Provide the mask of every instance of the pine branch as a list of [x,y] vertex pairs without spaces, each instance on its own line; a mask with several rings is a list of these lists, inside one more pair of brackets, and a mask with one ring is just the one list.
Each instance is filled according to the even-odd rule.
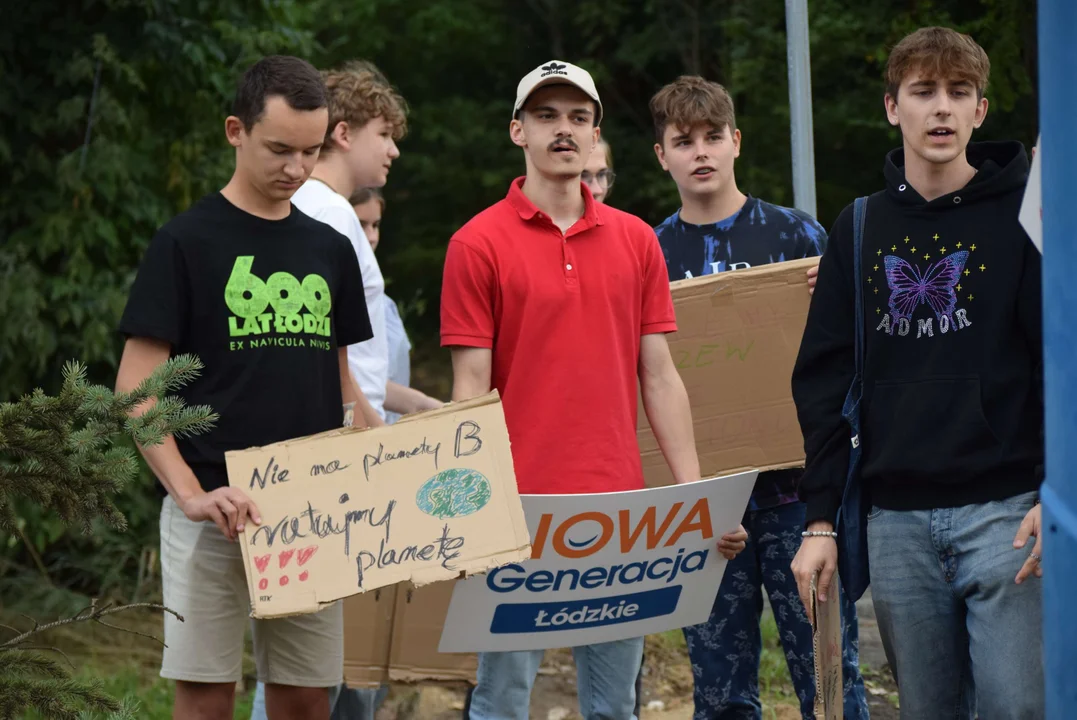
[[20,646],[20,649],[30,651],[44,651],[55,652],[61,655],[67,663],[69,665],[74,669],[74,665],[67,653],[60,649],[52,646],[34,645],[29,645],[25,644]]
[[183,438],[203,434],[212,429],[218,417],[209,407],[210,406],[202,406],[184,407],[168,418],[169,427],[173,436]]
[[102,606],[92,605],[71,617],[40,625],[35,622],[35,627],[16,636],[0,644],[0,653],[8,651],[22,649],[22,645],[35,635],[69,624],[90,621],[95,621],[103,625],[152,639],[164,644],[159,638],[126,628],[102,622],[101,618],[139,608],[147,608],[170,613],[182,622],[184,618],[174,610],[155,603],[133,603],[114,607],[110,603]]
[[[125,528],[125,521],[111,499],[137,475],[138,463],[130,449],[111,447],[112,439],[121,432],[130,434],[142,445],[158,444],[168,435],[183,437],[205,433],[218,419],[209,407],[187,407],[181,397],[166,395],[195,379],[203,366],[197,358],[187,355],[174,358],[160,366],[132,393],[118,395],[101,386],[87,385],[85,368],[77,363],[68,363],[64,369],[64,384],[58,396],[51,397],[38,390],[15,402],[0,404],[0,529],[11,530],[15,525],[12,498],[21,497],[57,514],[65,524],[90,528],[93,518],[102,517],[113,527]],[[141,403],[150,399],[157,401],[142,417],[131,418],[127,415]]]
[[[129,695],[124,697],[121,703],[121,707],[107,716],[104,720],[139,720],[140,716],[140,703],[137,698]],[[79,720],[99,720],[99,716],[93,713],[85,712],[79,715]]]
[[20,649],[15,651],[0,653],[0,677],[11,677],[21,674],[37,675],[59,679],[68,677],[68,673],[54,661],[28,649]]
[[[51,397],[39,389],[13,403],[0,403],[0,530],[17,534],[43,573],[47,571],[12,509],[18,497],[58,516],[68,526],[78,525],[88,533],[94,520],[99,519],[122,531],[127,523],[113,499],[138,473],[138,462],[128,447],[112,445],[116,436],[124,432],[143,445],[159,444],[166,436],[188,436],[208,431],[218,419],[209,407],[187,407],[183,398],[170,395],[195,379],[203,366],[194,356],[178,356],[161,365],[134,392],[116,394],[101,385],[88,385],[85,367],[73,361],[64,365],[61,391]],[[105,693],[99,681],[73,680],[58,663],[34,651],[56,652],[71,662],[60,649],[36,642],[43,633],[68,624],[90,622],[164,643],[160,638],[115,624],[105,619],[139,607],[169,612],[182,621],[180,614],[155,603],[137,603],[119,606],[93,604],[70,617],[43,624],[29,618],[33,628],[23,631],[4,625],[0,627],[14,634],[0,645],[0,720],[23,717],[27,710],[35,710],[45,717],[78,719],[84,711],[117,713],[114,718],[126,720],[136,717],[137,706],[122,705]],[[140,417],[129,416],[148,401],[154,401]]]
[[22,717],[22,710],[33,709],[45,717],[67,720],[77,720],[83,710],[110,713],[120,710],[121,704],[105,692],[99,679],[84,681],[67,678],[58,680],[53,678],[40,679],[34,678],[17,677],[4,680],[0,688],[0,719]]
[[163,365],[158,368],[150,378],[155,382],[160,384],[160,390],[159,395],[167,391],[175,392],[188,385],[197,379],[204,367],[200,359],[190,353],[174,357],[168,366]]

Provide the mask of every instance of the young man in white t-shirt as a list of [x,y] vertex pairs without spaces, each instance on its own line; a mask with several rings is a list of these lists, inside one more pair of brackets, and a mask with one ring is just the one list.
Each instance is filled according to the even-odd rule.
[[302,212],[331,226],[349,238],[359,259],[367,306],[374,338],[348,348],[349,365],[364,394],[383,422],[389,361],[385,315],[385,284],[379,265],[348,198],[357,188],[385,186],[391,162],[400,155],[395,142],[406,134],[406,103],[376,67],[369,63],[358,62],[324,73],[329,99],[329,128],[316,166],[310,178],[294,195],[292,201]]

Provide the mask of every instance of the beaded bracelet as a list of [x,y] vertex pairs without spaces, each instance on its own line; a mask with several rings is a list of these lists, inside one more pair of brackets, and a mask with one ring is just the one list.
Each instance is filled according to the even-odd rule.
[[828,537],[836,539],[838,536],[837,532],[829,531],[805,531],[800,534],[805,538],[810,537]]

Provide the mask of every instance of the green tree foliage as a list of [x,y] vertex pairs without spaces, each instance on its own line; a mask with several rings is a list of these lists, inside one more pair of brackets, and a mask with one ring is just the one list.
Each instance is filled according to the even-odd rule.
[[[144,446],[159,444],[165,436],[198,434],[209,429],[217,419],[208,407],[187,407],[180,398],[169,395],[194,379],[203,366],[192,356],[178,356],[160,367],[132,393],[115,394],[104,387],[87,384],[85,367],[71,362],[65,368],[61,391],[53,397],[39,389],[15,403],[0,403],[0,528],[10,531],[17,529],[12,500],[19,498],[57,516],[63,524],[89,530],[98,518],[119,531],[126,525],[113,500],[138,472],[135,457],[129,448],[112,446],[114,436],[125,433]],[[42,653],[41,634],[52,628],[77,622],[95,622],[114,627],[104,619],[131,608],[94,603],[72,617],[22,630],[3,625],[8,636],[0,644],[0,720],[20,717],[25,710],[34,709],[51,718],[78,718],[81,711],[123,712],[122,705],[103,692],[100,681],[74,679],[55,657]],[[151,398],[156,400],[150,409],[133,419],[127,414]]]
[[[610,202],[655,224],[677,208],[676,189],[655,162],[647,100],[661,85],[684,73],[699,73],[728,85],[734,95],[744,142],[736,173],[743,190],[775,202],[792,204],[784,4],[781,0],[226,0],[87,0],[77,3],[44,0],[9,14],[0,30],[0,176],[9,180],[0,202],[0,401],[36,385],[54,391],[64,357],[82,357],[95,381],[111,382],[122,343],[114,330],[139,259],[157,226],[227,180],[233,159],[222,132],[236,77],[258,56],[275,52],[297,54],[324,68],[362,56],[378,63],[411,104],[410,132],[390,176],[380,255],[391,295],[400,303],[417,348],[417,380],[444,397],[449,369],[436,337],[442,264],[447,240],[470,216],[504,196],[509,180],[523,172],[522,156],[506,136],[516,85],[523,73],[552,56],[575,62],[593,72],[607,110],[602,130],[613,146],[619,179]],[[946,24],[972,33],[992,56],[991,111],[978,139],[1015,138],[1030,144],[1036,136],[1035,14],[1026,0],[811,0],[810,9],[815,143],[820,220],[826,227],[855,195],[881,188],[883,155],[901,141],[882,113],[882,73],[888,49],[906,33],[925,24]],[[19,513],[49,572],[87,588],[117,570],[133,576],[155,531],[156,510],[151,493],[125,498],[136,539],[103,533],[91,551],[28,506]],[[0,554],[32,565],[19,543]]]
[[299,3],[208,3],[177,0],[90,0],[81,3],[31,2],[0,25],[0,128],[0,172],[10,183],[0,202],[0,315],[0,400],[59,376],[63,357],[84,357],[93,377],[107,378],[115,371],[120,344],[114,330],[139,259],[157,226],[229,177],[229,158],[223,142],[223,123],[237,71],[265,53],[285,51],[308,55],[313,47]]
[[[17,527],[11,501],[20,497],[57,516],[63,523],[91,531],[91,522],[99,517],[116,529],[125,529],[125,520],[112,501],[115,495],[137,475],[136,454],[126,447],[112,445],[113,436],[123,430],[142,445],[158,444],[166,434],[181,437],[206,432],[217,418],[207,407],[188,407],[180,397],[165,395],[190,383],[204,366],[192,356],[179,356],[160,366],[135,392],[116,394],[101,385],[88,385],[84,366],[71,362],[65,367],[63,387],[57,397],[46,395],[40,388],[18,401],[0,404],[0,530],[14,531]],[[128,417],[140,404],[158,398],[149,409],[135,417]]]

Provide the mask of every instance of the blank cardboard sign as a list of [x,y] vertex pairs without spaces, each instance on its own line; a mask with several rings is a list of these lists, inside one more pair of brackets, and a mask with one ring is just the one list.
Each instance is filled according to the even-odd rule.
[[[803,466],[804,457],[803,441],[791,394],[791,377],[806,321],[810,299],[805,272],[819,261],[817,257],[740,270],[728,271],[671,283],[678,328],[668,339],[673,359],[686,387],[692,410],[696,444],[703,478],[755,468],[763,470]],[[638,436],[647,487],[659,487],[674,482],[649,425],[641,401],[638,416]]]
[[384,683],[422,681],[467,682],[474,685],[476,681],[477,657],[474,653],[439,653],[438,647],[451,598],[457,581],[449,580],[416,588],[409,582],[350,597],[344,601],[344,680],[351,688],[376,687]]
[[249,525],[240,538],[254,618],[266,618],[313,612],[338,599],[404,581],[420,585],[478,572],[530,557],[530,541],[515,479],[502,406],[495,392],[476,399],[408,417],[392,426],[369,429],[344,428],[313,436],[226,454],[229,483],[249,494],[261,513],[261,526]]

